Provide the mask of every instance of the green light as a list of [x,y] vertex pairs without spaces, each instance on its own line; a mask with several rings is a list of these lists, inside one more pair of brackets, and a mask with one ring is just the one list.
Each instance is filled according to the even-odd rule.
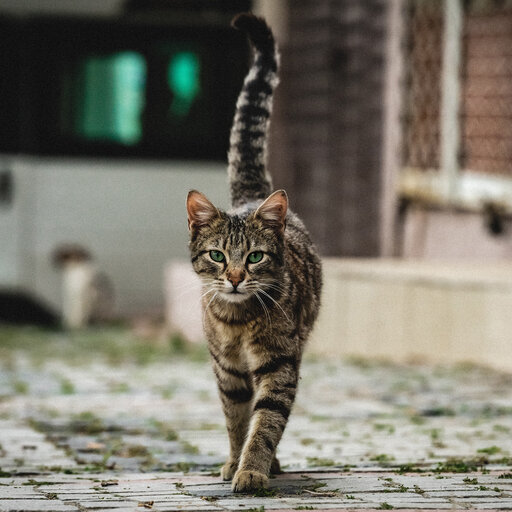
[[78,98],[79,102],[78,115],[76,119],[76,131],[82,136],[90,140],[112,141],[127,145],[132,145],[138,143],[142,136],[141,118],[144,106],[146,72],[146,62],[142,55],[135,52],[121,52],[105,56],[91,57],[84,61],[79,79],[82,93]]
[[125,52],[119,54],[115,60],[115,69],[116,77],[115,81],[116,111],[116,117],[115,132],[120,141],[128,145],[138,143],[142,136],[142,130],[141,119],[145,101],[144,96],[145,92],[146,64],[144,58],[140,55],[134,52]]
[[173,100],[171,106],[171,113],[179,117],[184,117],[188,114],[193,103],[200,92],[200,62],[197,54],[190,52],[180,52],[173,55],[169,64],[168,73],[168,83],[173,95]]

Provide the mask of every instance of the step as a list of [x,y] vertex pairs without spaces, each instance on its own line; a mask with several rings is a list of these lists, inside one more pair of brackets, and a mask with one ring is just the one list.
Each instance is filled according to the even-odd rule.
[[512,263],[470,263],[369,259],[333,259],[324,259],[324,287],[321,312],[309,348],[310,352],[330,356],[357,356],[382,358],[397,362],[477,363],[512,372]]

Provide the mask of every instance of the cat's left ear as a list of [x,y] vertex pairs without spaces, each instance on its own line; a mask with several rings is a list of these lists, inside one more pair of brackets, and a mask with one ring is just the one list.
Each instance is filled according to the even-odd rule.
[[255,217],[258,217],[274,227],[278,228],[279,231],[284,232],[286,224],[286,216],[288,208],[288,198],[286,192],[283,190],[278,190],[271,194],[258,208],[255,213]]
[[187,201],[188,223],[189,230],[207,225],[214,218],[220,215],[216,207],[201,193],[195,190],[193,190],[188,193]]

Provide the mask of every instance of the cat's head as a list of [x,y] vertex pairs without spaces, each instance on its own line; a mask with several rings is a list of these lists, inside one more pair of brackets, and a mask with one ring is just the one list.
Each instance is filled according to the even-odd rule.
[[218,209],[200,192],[192,191],[188,194],[187,205],[191,258],[194,269],[207,288],[211,290],[211,297],[217,291],[216,297],[232,303],[243,302],[251,297],[262,298],[267,294],[275,296],[279,289],[283,271],[284,251],[284,234],[288,204],[287,195],[282,189],[272,194],[254,210],[240,214],[224,212]]

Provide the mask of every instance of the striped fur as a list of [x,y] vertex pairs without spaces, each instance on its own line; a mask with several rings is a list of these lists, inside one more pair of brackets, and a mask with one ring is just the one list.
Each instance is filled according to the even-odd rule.
[[277,81],[277,52],[271,32],[263,20],[244,13],[235,19],[234,25],[248,32],[255,51],[254,63],[246,79],[238,102],[231,138],[229,165],[233,209],[227,212],[218,209],[200,192],[190,191],[187,201],[192,266],[203,282],[204,326],[230,441],[230,457],[222,469],[222,479],[232,480],[233,491],[250,491],[266,485],[269,473],[280,471],[275,454],[294,402],[299,376],[299,368],[304,346],[318,313],[321,284],[320,260],[303,224],[288,208],[288,199],[284,191],[271,192],[271,184],[265,168],[266,137],[271,107],[271,93]]
[[228,155],[228,172],[230,183],[232,205],[236,207],[245,202],[264,199],[270,194],[272,186],[270,177],[266,171],[267,147],[267,137],[272,107],[272,98],[273,92],[278,83],[278,68],[279,56],[272,32],[262,19],[246,14],[239,14],[232,22],[233,26],[248,33],[254,52],[253,64],[245,80],[237,101],[235,115],[230,136],[230,149]]

